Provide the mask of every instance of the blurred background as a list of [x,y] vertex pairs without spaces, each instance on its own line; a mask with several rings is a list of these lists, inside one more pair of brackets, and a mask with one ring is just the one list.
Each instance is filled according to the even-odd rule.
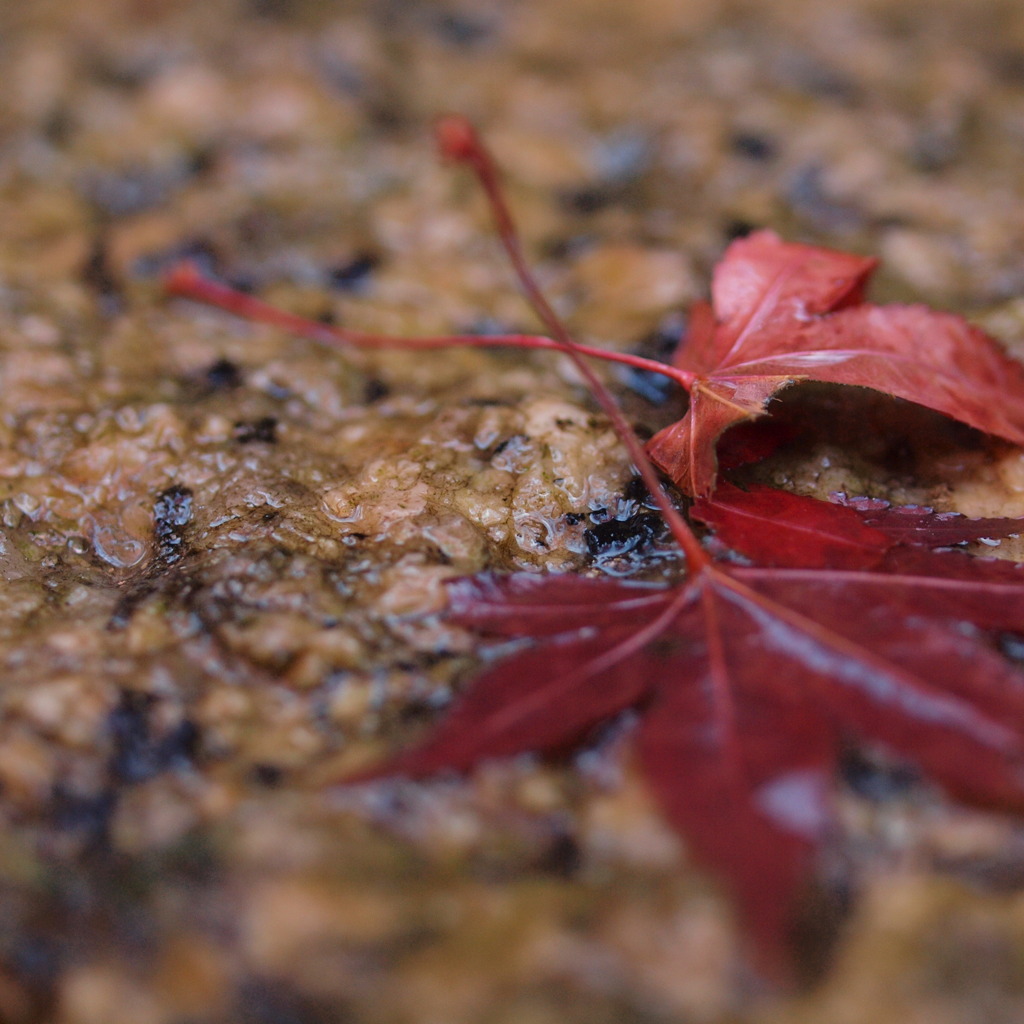
[[[458,520],[438,514],[487,423],[466,418],[502,401],[494,436],[512,436],[538,390],[572,401],[573,373],[536,357],[370,355],[353,370],[331,353],[162,298],[158,276],[180,259],[304,314],[397,333],[534,327],[496,248],[474,183],[436,160],[429,127],[445,111],[470,115],[496,153],[539,275],[581,340],[664,356],[728,241],[763,226],[793,238],[881,257],[876,298],[924,302],[970,315],[1019,351],[1024,334],[1024,9],[1016,0],[631,0],[429,2],[413,0],[0,0],[0,564],[6,583],[0,599],[0,1021],[72,1024],[668,1024],[672,1022],[1008,1022],[1024,1018],[1024,839],[1008,824],[952,811],[891,773],[848,778],[846,828],[821,866],[825,898],[804,964],[821,982],[803,993],[759,1003],[725,904],[656,816],[619,740],[573,767],[495,766],[472,779],[354,799],[313,782],[407,741],[467,675],[471,653],[437,627],[410,628],[401,614],[436,610],[439,579],[486,565],[579,566],[579,539],[550,532],[567,507],[543,505],[516,465],[501,500],[548,530],[543,545],[520,525],[503,548],[465,505]],[[424,502],[413,530],[377,523],[382,542],[367,553],[345,515],[412,487]],[[977,513],[994,514],[990,468],[965,456],[956,472]],[[625,471],[606,442],[592,501],[619,493]],[[643,391],[629,396],[636,419],[666,423],[674,407]],[[198,538],[184,575],[173,569],[185,526]],[[1016,462],[998,478],[1019,493],[1024,472]]]

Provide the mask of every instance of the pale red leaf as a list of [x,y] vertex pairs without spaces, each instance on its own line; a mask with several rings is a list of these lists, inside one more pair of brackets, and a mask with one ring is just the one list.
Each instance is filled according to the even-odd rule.
[[934,409],[978,429],[1024,445],[1024,368],[1006,356],[992,339],[956,315],[935,312],[922,306],[875,306],[861,302],[863,287],[875,261],[782,241],[767,231],[732,244],[715,273],[713,292],[717,326],[685,339],[673,362],[678,369],[692,375],[690,407],[684,419],[656,434],[647,445],[648,454],[688,493],[705,496],[713,489],[716,472],[714,445],[727,427],[762,414],[772,395],[797,380],[812,380],[867,387]]

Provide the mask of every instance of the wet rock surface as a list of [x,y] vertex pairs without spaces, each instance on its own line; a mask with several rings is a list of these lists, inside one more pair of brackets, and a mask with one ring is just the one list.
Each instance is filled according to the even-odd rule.
[[[46,1],[0,9],[0,224],[0,1020],[76,1024],[227,1024],[231,1022],[563,1022],[1017,1020],[1024,1011],[1024,833],[1017,822],[958,811],[876,752],[851,754],[842,797],[844,830],[823,854],[805,942],[806,992],[766,999],[742,967],[727,905],[656,815],[630,763],[629,722],[616,723],[564,764],[489,764],[469,779],[346,790],[332,781],[415,739],[471,677],[486,652],[442,619],[445,579],[486,569],[666,575],[675,564],[614,437],[563,359],[543,353],[338,353],[160,295],[157,275],[181,257],[302,314],[392,333],[531,327],[470,182],[434,159],[428,127],[436,113],[457,108],[478,120],[501,162],[539,274],[582,341],[650,352],[704,287],[727,240],[763,225],[795,238],[883,256],[878,298],[922,300],[971,315],[1019,353],[1023,347],[1024,15],[998,0],[786,2],[367,3]],[[982,515],[1024,515],[1024,455],[888,399],[803,387],[778,404],[799,438],[753,473],[806,493],[868,494]],[[678,398],[608,373],[634,423],[653,431],[679,414]]]

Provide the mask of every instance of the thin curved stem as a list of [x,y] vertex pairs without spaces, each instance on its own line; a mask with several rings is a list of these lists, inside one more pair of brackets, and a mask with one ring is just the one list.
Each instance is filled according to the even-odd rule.
[[545,297],[526,262],[518,234],[502,190],[496,165],[468,120],[458,115],[449,115],[439,120],[436,131],[443,155],[468,166],[474,172],[488,199],[498,235],[528,301],[563,351],[570,356],[619,437],[687,559],[688,572],[693,572],[709,565],[711,560],[685,521],[673,505],[641,443],[625,419],[616,401],[600,379],[582,358],[583,353]]
[[[174,267],[164,279],[164,289],[169,294],[213,306],[252,321],[265,323],[301,337],[340,348],[387,348],[413,350],[426,350],[456,347],[512,347],[565,351],[561,343],[545,336],[524,334],[460,334],[417,337],[405,337],[357,331],[315,321],[283,310],[243,292],[201,276],[192,263],[185,262]],[[669,365],[635,355],[579,345],[576,350],[581,354],[667,377],[686,389],[692,385],[693,375]]]

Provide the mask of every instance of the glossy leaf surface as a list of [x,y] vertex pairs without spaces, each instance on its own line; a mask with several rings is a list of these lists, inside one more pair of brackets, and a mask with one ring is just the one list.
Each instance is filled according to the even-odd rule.
[[1024,444],[1024,369],[1004,354],[991,338],[959,317],[918,306],[877,306],[863,302],[863,287],[877,262],[840,252],[783,241],[771,232],[758,232],[731,245],[715,272],[712,290],[714,317],[701,308],[672,362],[677,369],[692,376],[690,408],[683,419],[659,432],[647,445],[648,454],[687,494],[708,495],[716,479],[715,444],[728,427],[763,414],[768,401],[781,389],[801,379],[867,387],[911,401],[1018,444]]
[[[640,709],[636,754],[652,791],[699,861],[718,874],[733,893],[766,969],[785,972],[787,935],[796,893],[807,880],[809,855],[834,824],[829,797],[839,739],[851,736],[886,746],[965,801],[993,807],[1024,809],[1024,676],[994,650],[984,630],[1024,625],[1024,574],[1004,563],[917,551],[919,565],[893,563],[876,570],[706,566],[677,587],[655,589],[602,579],[534,575],[488,576],[458,581],[451,590],[451,618],[488,636],[538,639],[499,661],[476,680],[423,744],[378,767],[370,777],[427,775],[525,751],[558,752],[582,741],[593,728],[627,707]],[[845,517],[856,512],[828,505]]]

